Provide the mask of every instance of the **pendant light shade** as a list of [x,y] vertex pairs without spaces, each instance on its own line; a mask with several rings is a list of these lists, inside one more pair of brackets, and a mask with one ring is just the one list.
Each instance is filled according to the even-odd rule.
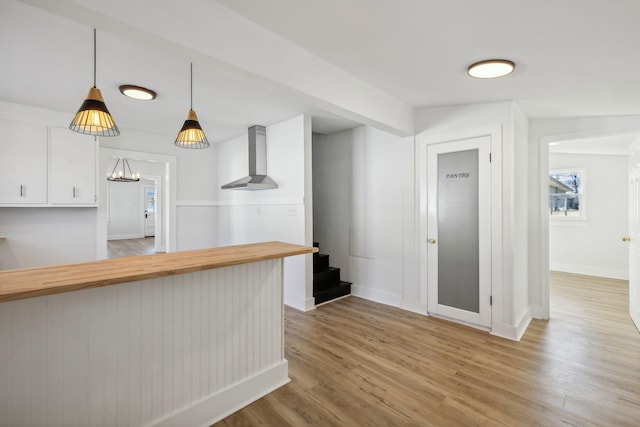
[[100,91],[96,86],[96,31],[94,28],[94,85],[89,90],[87,97],[80,107],[74,118],[69,126],[71,130],[79,133],[97,136],[118,136],[120,132],[108,110]]
[[206,136],[199,123],[198,118],[193,108],[193,66],[191,63],[191,76],[190,80],[191,84],[191,95],[190,93],[191,105],[187,117],[180,131],[177,136],[174,144],[179,147],[184,148],[193,148],[197,149],[202,148],[209,148],[210,144],[207,139]]

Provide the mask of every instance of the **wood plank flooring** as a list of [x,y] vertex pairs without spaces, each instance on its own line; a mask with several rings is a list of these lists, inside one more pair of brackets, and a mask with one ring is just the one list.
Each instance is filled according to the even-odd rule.
[[151,237],[145,238],[128,239],[112,240],[107,240],[107,257],[110,259],[122,257],[145,255],[155,253],[155,238]]
[[426,426],[640,426],[640,336],[628,316],[627,282],[561,273],[552,273],[551,321],[534,320],[520,343],[491,336],[484,332],[438,319],[419,315],[354,297],[343,299],[306,313],[287,308],[285,312],[285,355],[289,362],[290,383],[221,421],[215,426],[384,426],[403,425]]

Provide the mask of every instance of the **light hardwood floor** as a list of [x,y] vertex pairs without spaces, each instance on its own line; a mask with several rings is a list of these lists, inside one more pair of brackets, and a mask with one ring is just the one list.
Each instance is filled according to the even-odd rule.
[[216,426],[382,426],[403,425],[426,426],[547,426],[640,426],[640,336],[628,316],[627,282],[552,272],[551,321],[534,320],[520,343],[491,336],[485,332],[430,317],[426,317],[354,297],[343,299],[306,313],[287,308],[285,312],[285,355],[289,362],[290,383],[221,421]]
[[107,240],[107,256],[109,259],[129,256],[136,256],[156,253],[155,252],[155,240],[152,236],[146,238],[111,240]]

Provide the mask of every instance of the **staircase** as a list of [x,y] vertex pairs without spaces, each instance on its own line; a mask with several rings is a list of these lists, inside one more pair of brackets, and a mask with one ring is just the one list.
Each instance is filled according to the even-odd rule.
[[[316,305],[350,294],[350,289],[351,283],[340,280],[340,268],[330,267],[328,254],[314,253],[313,256],[313,294]],[[319,248],[319,244],[314,241],[314,246]]]

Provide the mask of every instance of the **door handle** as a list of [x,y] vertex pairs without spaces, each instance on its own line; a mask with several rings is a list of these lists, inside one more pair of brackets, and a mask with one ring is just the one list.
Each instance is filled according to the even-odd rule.
[[435,244],[437,242],[435,238],[430,238],[426,241],[430,244]]
[[622,237],[622,241],[625,242],[629,243],[631,242],[631,238],[627,236],[628,237]]

